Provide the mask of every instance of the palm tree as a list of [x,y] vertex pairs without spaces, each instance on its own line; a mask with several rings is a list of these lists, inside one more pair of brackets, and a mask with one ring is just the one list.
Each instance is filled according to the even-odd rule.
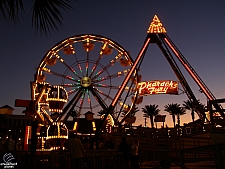
[[100,116],[100,117],[105,114],[105,111],[103,110],[101,110],[97,112],[98,116]]
[[177,123],[179,127],[180,125],[180,116],[186,114],[185,110],[186,112],[186,109],[182,107],[179,107],[177,111],[177,115],[176,113],[177,117]]
[[182,107],[180,107],[180,104],[175,103],[175,104],[174,103],[170,104],[169,104],[163,107],[165,108],[164,110],[168,112],[169,112],[169,113],[172,117],[174,125],[174,127],[176,126],[175,123],[175,116],[177,116],[177,122],[179,126],[180,124],[180,115],[182,115],[186,114],[185,111],[186,110]]
[[[127,115],[127,117],[133,118],[132,117],[135,117],[136,113],[139,111],[139,108],[138,107],[136,107],[136,105],[133,106],[132,109],[130,110],[130,106],[128,106],[128,108],[123,110],[121,114],[121,117],[124,117],[129,112],[129,114]],[[131,111],[129,112],[129,110]]]
[[198,107],[197,107],[202,116],[203,122],[204,122],[206,118],[206,114],[205,113],[207,109],[207,106],[206,106],[202,103],[199,102],[199,103]]
[[186,110],[191,110],[191,115],[193,123],[195,119],[194,112],[195,108],[193,104],[190,100],[184,101],[184,104],[183,105]]
[[74,122],[75,120],[79,115],[78,116],[78,111],[77,110],[73,110],[70,114],[70,115],[73,119]]
[[172,118],[174,125],[175,128],[175,120],[176,110],[178,105],[176,104],[172,104],[174,103],[166,105],[164,107],[165,109],[163,110],[169,112],[169,113],[172,117]]
[[[130,111],[130,107],[128,104],[128,108],[124,109],[121,113],[121,117],[125,118],[124,119],[124,120],[128,118],[134,118],[136,114],[139,110],[138,106],[137,108],[136,105],[133,106],[131,110]],[[131,128],[132,126],[132,124],[128,124],[130,125]]]
[[144,106],[146,107],[142,108],[142,112],[144,112],[144,117],[150,118],[150,122],[153,129],[154,128],[154,124],[153,120],[154,116],[158,115],[160,111],[158,108],[158,105],[154,105],[156,104],[152,105],[146,105]]
[[[62,10],[67,11],[73,8],[70,4],[72,2],[68,0],[33,0],[32,15],[32,24],[35,29],[36,32],[44,33],[46,34],[53,30],[54,31],[58,31],[58,26],[60,25],[61,27],[63,18],[62,14]],[[23,4],[27,2],[26,1],[20,0],[0,0],[0,12],[5,20],[11,20],[15,22],[19,20],[19,16],[21,12],[24,12],[24,8]]]

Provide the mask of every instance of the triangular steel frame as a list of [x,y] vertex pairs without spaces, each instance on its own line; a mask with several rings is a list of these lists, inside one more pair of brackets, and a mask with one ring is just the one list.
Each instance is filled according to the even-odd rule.
[[[123,82],[114,99],[109,107],[107,112],[105,115],[105,120],[108,115],[112,113],[116,104],[133,73],[135,69],[136,68],[137,68],[143,59],[148,47],[150,43],[156,43],[166,58],[182,86],[190,101],[195,105],[197,114],[202,120],[204,119],[202,110],[200,107],[199,103],[187,82],[181,71],[175,61],[172,55],[172,54],[179,60],[182,65],[187,71],[199,87],[200,89],[205,95],[209,101],[212,101],[217,99],[215,97],[205,84],[199,76],[191,66],[169,37],[166,33],[166,29],[165,29],[157,16],[155,15],[147,31],[147,36],[142,47],[129,72]],[[221,118],[225,119],[225,113],[224,115],[223,107],[219,104],[213,101],[213,105],[216,110],[220,113],[221,117]]]

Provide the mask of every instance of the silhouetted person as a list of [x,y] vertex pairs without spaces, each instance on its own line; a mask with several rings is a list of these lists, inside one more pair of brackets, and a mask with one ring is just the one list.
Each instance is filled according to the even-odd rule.
[[122,137],[122,140],[119,146],[119,151],[122,152],[123,152],[124,160],[126,165],[126,169],[129,169],[130,167],[131,152],[131,150],[132,152],[131,147],[128,142],[127,142],[125,137]]
[[107,139],[105,143],[105,148],[108,150],[113,150],[114,149],[114,145],[110,137],[107,137]]
[[98,142],[98,148],[99,150],[103,150],[104,149],[104,145],[102,141],[99,139]]
[[12,138],[10,138],[8,145],[9,152],[10,151],[14,151],[15,149],[15,140]]
[[84,149],[83,145],[79,138],[76,138],[78,137],[74,134],[71,134],[70,137],[68,145],[69,151],[70,149],[71,157],[71,168],[74,169],[81,169],[85,168],[84,161],[83,163],[84,158],[83,160],[85,150]]
[[132,151],[132,158],[131,159],[132,169],[138,169],[139,167],[139,160],[138,156],[139,146],[139,142],[137,138],[134,138],[133,141],[133,143],[131,147]]

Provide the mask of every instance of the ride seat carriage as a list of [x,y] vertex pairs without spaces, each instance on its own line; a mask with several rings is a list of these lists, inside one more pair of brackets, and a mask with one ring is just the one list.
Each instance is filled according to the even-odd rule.
[[68,139],[68,130],[66,126],[66,125],[61,122],[54,122],[50,125],[49,126],[47,130],[47,140],[49,141],[50,145],[53,149],[58,149],[59,147],[63,148],[64,146],[65,141]]
[[61,86],[51,86],[49,90],[48,95],[47,101],[49,102],[49,111],[52,112],[62,112],[64,105],[67,101],[68,100],[68,96],[66,90]]

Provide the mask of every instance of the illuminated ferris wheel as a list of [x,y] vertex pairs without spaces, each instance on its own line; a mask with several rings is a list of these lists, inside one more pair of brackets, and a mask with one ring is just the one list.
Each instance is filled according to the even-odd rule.
[[[43,122],[46,119],[50,121],[64,121],[68,119],[72,112],[77,112],[76,116],[79,117],[89,111],[95,113],[102,110],[107,111],[123,81],[133,64],[133,61],[128,52],[121,46],[117,43],[103,36],[87,34],[89,35],[79,35],[67,38],[54,46],[48,51],[39,64],[35,76],[35,80],[32,85],[33,93],[31,98],[38,103],[37,113]],[[137,69],[132,74],[132,78],[126,86],[123,94],[119,99],[114,112],[122,111],[123,109],[132,108],[134,101],[137,97],[136,85],[138,81],[137,74]],[[49,116],[52,113],[58,113],[57,118],[53,119]],[[118,113],[113,113],[112,116],[117,121],[119,117]]]

